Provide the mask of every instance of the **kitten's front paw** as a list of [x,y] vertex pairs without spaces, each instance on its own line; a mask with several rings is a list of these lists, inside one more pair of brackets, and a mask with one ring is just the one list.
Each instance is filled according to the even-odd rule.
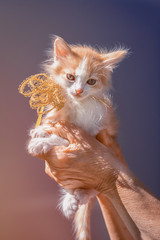
[[49,136],[51,137],[40,137],[32,138],[29,143],[28,147],[28,151],[31,155],[35,155],[35,156],[43,153],[45,154],[50,151],[53,146],[68,146],[69,144],[69,142],[67,140],[60,137],[56,135],[53,134]]
[[66,193],[66,194],[63,199],[63,200],[60,205],[60,207],[62,210],[66,218],[70,218],[74,217],[75,214],[78,209],[79,203],[79,201],[74,197],[75,196],[69,193]]
[[44,138],[49,137],[49,134],[45,131],[44,130],[44,126],[39,126],[34,129],[31,129],[29,133],[30,137],[33,138]]
[[29,143],[28,147],[28,151],[31,155],[35,155],[35,156],[43,153],[45,154],[51,149],[53,145],[52,144],[49,140],[49,138],[33,138]]

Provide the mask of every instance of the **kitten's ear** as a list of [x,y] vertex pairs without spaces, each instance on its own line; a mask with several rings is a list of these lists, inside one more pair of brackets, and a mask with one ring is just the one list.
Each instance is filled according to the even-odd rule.
[[105,67],[112,71],[113,71],[113,70],[117,65],[118,63],[124,59],[128,52],[128,50],[118,50],[110,52],[109,52],[105,54],[102,54],[103,60],[104,65],[105,63]]
[[56,60],[67,57],[67,56],[71,54],[71,49],[68,45],[62,38],[58,37],[57,37],[54,42],[54,59]]

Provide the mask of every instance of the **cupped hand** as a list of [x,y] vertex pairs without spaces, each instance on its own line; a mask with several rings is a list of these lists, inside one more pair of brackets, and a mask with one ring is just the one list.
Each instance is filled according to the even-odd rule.
[[99,142],[96,138],[89,135],[81,129],[72,124],[67,122],[62,121],[53,125],[51,129],[46,129],[50,134],[54,133],[69,141],[69,145],[66,147],[59,146],[55,146],[46,154],[36,156],[45,160],[46,160],[46,172],[49,176],[53,178],[64,188],[70,189],[81,188],[91,188],[96,190],[99,192],[110,191],[114,188],[116,179],[118,175],[117,160],[113,151],[105,146]]

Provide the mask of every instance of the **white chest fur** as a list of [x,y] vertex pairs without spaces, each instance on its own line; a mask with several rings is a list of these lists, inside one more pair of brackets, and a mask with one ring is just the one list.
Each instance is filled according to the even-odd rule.
[[72,122],[76,125],[82,128],[91,135],[96,135],[99,131],[103,129],[105,125],[107,113],[107,109],[105,105],[102,103],[94,99],[89,99],[89,100],[82,102],[75,102],[71,103],[68,107],[68,111],[70,112],[69,118],[71,122]]

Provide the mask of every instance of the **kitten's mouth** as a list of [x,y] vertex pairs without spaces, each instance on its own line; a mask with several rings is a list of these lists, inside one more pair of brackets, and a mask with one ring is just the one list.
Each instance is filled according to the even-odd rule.
[[83,96],[79,94],[75,94],[77,95],[74,95],[74,97],[81,98]]
[[84,95],[80,94],[72,94],[72,98],[76,99],[80,99],[78,100],[83,99],[85,98]]
[[82,94],[72,93],[71,95],[74,97],[82,97]]

